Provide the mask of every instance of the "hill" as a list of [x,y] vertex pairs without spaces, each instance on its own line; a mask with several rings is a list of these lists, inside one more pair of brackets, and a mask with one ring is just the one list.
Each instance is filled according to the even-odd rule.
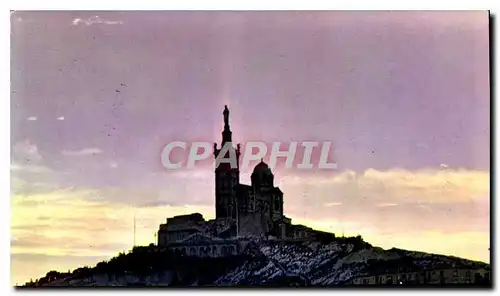
[[[396,249],[384,250],[365,242],[359,237],[353,238],[337,238],[332,241],[286,241],[256,240],[251,242],[243,253],[234,256],[218,258],[205,258],[181,256],[172,253],[167,250],[161,250],[152,245],[148,247],[136,247],[127,254],[121,253],[108,261],[100,262],[94,267],[79,268],[70,273],[48,272],[46,276],[33,282],[25,284],[23,288],[38,287],[117,287],[162,286],[175,287],[198,286],[334,286],[355,284],[357,279],[378,275],[393,274],[428,273],[439,270],[487,270],[488,276],[475,273],[470,281],[485,287],[491,286],[489,279],[490,266],[485,263],[453,257]],[[402,284],[401,280],[394,279],[391,283]],[[425,284],[433,283],[430,278]],[[413,284],[409,279],[405,284]],[[382,284],[388,284],[387,279]]]

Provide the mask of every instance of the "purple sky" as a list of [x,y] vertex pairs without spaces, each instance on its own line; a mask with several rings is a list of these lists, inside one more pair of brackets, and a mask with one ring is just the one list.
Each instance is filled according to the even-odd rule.
[[[406,218],[410,225],[430,223],[429,229],[443,231],[489,232],[489,193],[490,129],[488,12],[472,12],[16,12],[12,14],[11,63],[11,138],[13,177],[22,187],[12,187],[18,198],[70,188],[74,190],[98,190],[99,194],[86,196],[83,200],[136,205],[213,205],[213,174],[203,167],[198,178],[165,173],[160,164],[160,151],[169,140],[220,142],[223,106],[228,103],[231,113],[230,121],[235,141],[330,141],[334,143],[333,154],[340,170],[327,174],[316,172],[318,177],[337,178],[347,171],[366,178],[372,172],[388,174],[398,169],[415,181],[430,169],[441,173],[444,167],[458,186],[473,186],[462,191],[473,204],[455,203],[456,194],[451,193],[446,202],[432,209],[440,216],[433,224],[421,217],[408,217],[415,200],[389,214],[375,210],[363,227],[384,228]],[[302,183],[301,189],[310,195],[306,201],[284,182],[285,204],[293,218],[311,219],[301,211],[325,211],[326,196],[347,194],[348,189],[340,187],[329,190],[314,183],[315,194]],[[342,213],[354,215],[367,197],[357,186],[355,197],[343,201]],[[458,216],[472,216],[459,230],[441,217],[452,208]],[[469,174],[483,174],[477,187],[471,185]],[[418,199],[419,190],[394,195]],[[276,178],[306,178],[296,171]],[[388,183],[375,196],[391,192]],[[432,191],[428,195],[438,200],[444,193]],[[244,172],[242,182],[249,183],[248,172]],[[124,194],[120,191],[137,190],[138,194]],[[323,217],[340,215],[329,210]],[[477,202],[476,188],[484,198]]]

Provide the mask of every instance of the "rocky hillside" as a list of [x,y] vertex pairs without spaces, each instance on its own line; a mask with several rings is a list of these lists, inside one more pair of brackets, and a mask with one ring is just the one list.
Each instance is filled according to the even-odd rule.
[[384,250],[370,245],[358,238],[338,238],[331,242],[309,241],[298,242],[256,241],[250,243],[243,254],[224,258],[204,258],[180,257],[165,251],[158,251],[154,246],[146,247],[137,247],[128,254],[121,254],[106,262],[100,262],[94,267],[80,268],[70,273],[49,272],[46,276],[32,283],[28,283],[23,287],[93,286],[240,286],[331,286],[348,284],[353,278],[369,275],[402,271],[416,271],[439,268],[463,267],[480,268],[489,268],[488,264],[457,258],[396,249]]

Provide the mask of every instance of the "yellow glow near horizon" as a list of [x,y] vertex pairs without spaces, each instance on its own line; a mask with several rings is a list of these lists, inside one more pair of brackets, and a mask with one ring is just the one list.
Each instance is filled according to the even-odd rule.
[[455,256],[478,261],[489,263],[490,259],[490,253],[489,249],[490,243],[490,233],[476,232],[443,233],[438,230],[434,231],[426,231],[414,233],[389,233],[391,234],[380,233],[377,229],[371,228],[361,228],[360,224],[352,223],[343,223],[339,221],[321,221],[298,219],[292,219],[292,223],[303,224],[318,230],[332,232],[339,236],[354,236],[361,235],[365,241],[375,246],[386,249],[395,248],[432,253],[450,256]]
[[[136,219],[135,245],[147,245],[155,241],[155,233],[161,223],[165,223],[167,217],[198,212],[208,220],[214,218],[214,207],[193,205],[148,207],[136,208],[124,204],[104,202],[105,198],[97,199],[88,198],[105,193],[98,191],[74,189],[27,195],[17,194],[11,195],[11,232],[12,284],[21,283],[43,276],[50,270],[61,270],[74,269],[83,265],[95,265],[99,259],[94,258],[111,258],[120,252],[130,250],[134,242],[134,215]],[[315,216],[310,214],[301,216],[296,209],[302,207],[305,201],[285,192],[285,215],[292,218],[292,224],[302,224],[320,230],[332,232],[338,235],[352,236],[361,235],[368,243],[387,249],[394,247],[410,250],[456,256],[489,263],[489,247],[490,241],[489,228],[482,227],[472,231],[454,228],[447,225],[436,225],[436,229],[420,229],[416,227],[410,231],[378,229],[369,217],[358,216]],[[318,185],[327,184],[340,185],[345,194],[353,194],[347,198],[355,198],[364,190],[374,193],[373,205],[384,202],[394,204],[405,203],[398,193],[405,192],[410,188],[419,187],[420,196],[423,201],[429,200],[431,195],[440,194],[434,203],[442,204],[446,202],[475,205],[480,213],[489,213],[489,204],[487,192],[489,192],[489,173],[477,172],[410,173],[406,172],[389,172],[385,174],[373,170],[360,175],[344,174],[332,179],[316,180]],[[324,205],[329,209],[341,210],[347,204],[319,196],[313,202],[320,206]],[[393,199],[387,201],[376,199],[376,193],[379,182],[385,182],[384,193],[393,195]],[[302,179],[304,185],[300,185],[301,180],[287,179],[288,186],[308,186],[309,179]],[[389,207],[393,214],[405,210],[399,206]],[[453,187],[441,186],[450,182],[455,182]],[[486,217],[478,222],[483,224],[489,221]],[[375,208],[366,210],[375,211],[375,218],[379,213]],[[287,192],[293,192],[295,188],[288,187]],[[417,226],[423,221],[411,221]],[[447,226],[446,231],[438,227]],[[31,264],[33,268],[25,268]],[[358,186],[354,191],[352,186]]]

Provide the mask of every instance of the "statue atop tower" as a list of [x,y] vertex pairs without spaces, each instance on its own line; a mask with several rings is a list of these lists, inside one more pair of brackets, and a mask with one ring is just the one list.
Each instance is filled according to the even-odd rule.
[[227,105],[225,105],[223,113],[224,117],[224,129],[226,129],[226,126],[228,130],[229,128],[229,108],[228,110]]
[[229,110],[227,106],[228,105],[225,105],[223,113],[224,119],[224,128],[222,134],[222,145],[223,147],[226,142],[232,142],[232,133],[230,129],[229,122]]

